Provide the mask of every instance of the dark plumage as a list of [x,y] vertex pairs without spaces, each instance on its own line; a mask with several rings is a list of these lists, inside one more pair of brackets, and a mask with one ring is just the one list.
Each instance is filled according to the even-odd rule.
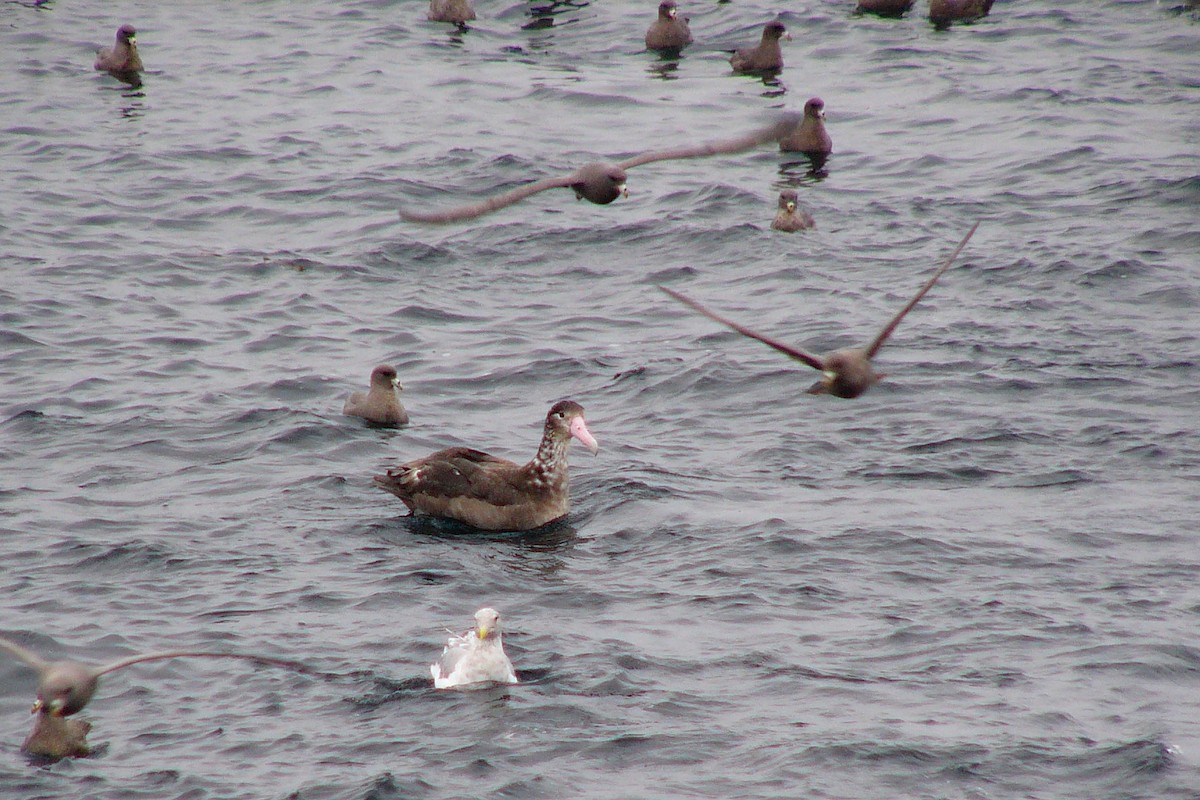
[[815,227],[815,221],[810,214],[798,208],[798,193],[793,190],[782,190],[779,197],[777,213],[771,225],[772,229],[790,233]]
[[684,304],[748,337],[755,339],[823,373],[822,379],[807,390],[811,394],[828,393],[841,398],[854,398],[859,396],[885,376],[874,372],[871,360],[903,318],[919,301],[953,262],[978,227],[978,221],[970,230],[952,253],[908,303],[889,321],[867,347],[860,349],[844,349],[819,357],[753,331],[714,312],[676,291],[662,286],[658,287]]
[[799,152],[812,156],[828,155],[832,150],[832,141],[825,127],[824,101],[817,97],[813,97],[805,103],[802,122],[792,134],[779,141],[780,151]]
[[430,6],[428,16],[429,21],[446,22],[462,25],[468,21],[476,19],[476,14],[468,0],[430,0]]
[[946,25],[956,21],[969,21],[988,15],[994,0],[930,0],[929,18],[936,25]]
[[759,44],[752,48],[737,49],[729,60],[734,71],[745,73],[759,73],[780,71],[784,66],[780,42],[780,38],[792,39],[782,22],[775,20],[765,25]]
[[569,488],[567,453],[571,437],[577,438],[594,454],[599,447],[587,428],[582,407],[573,401],[563,400],[555,404],[546,415],[542,440],[533,459],[523,466],[474,449],[459,447],[448,448],[392,469],[374,478],[376,485],[400,498],[412,512],[453,519],[483,530],[528,530],[542,526],[565,515],[569,509]]
[[736,138],[646,152],[614,163],[594,162],[584,165],[570,174],[542,179],[488,199],[444,211],[422,212],[400,209],[401,219],[413,222],[441,224],[470,219],[501,209],[542,191],[553,188],[571,188],[577,197],[603,206],[626,194],[626,170],[651,162],[736,153],[784,138],[797,127],[800,117],[794,114],[784,114],[777,123]]
[[384,425],[403,425],[409,423],[409,417],[400,400],[397,392],[404,390],[399,382],[395,368],[387,364],[378,366],[371,372],[369,392],[353,392],[344,403],[343,414],[361,417],[371,422]]
[[138,83],[143,66],[136,44],[136,30],[132,25],[124,24],[117,31],[114,47],[98,49],[94,69],[98,71],[106,71],[112,76],[129,83]]
[[914,5],[914,0],[858,0],[857,11],[871,13],[883,16],[900,16],[907,12]]
[[656,50],[676,50],[680,49],[693,41],[688,24],[688,18],[679,16],[675,0],[663,0],[658,7],[658,14],[657,18],[647,31],[645,38],[646,48]]
[[35,706],[33,712],[35,716],[34,726],[22,744],[20,750],[28,754],[50,759],[57,759],[88,756],[91,752],[91,748],[87,741],[87,736],[93,725],[85,720],[57,716]]
[[248,660],[307,672],[303,664],[265,656],[205,651],[182,650],[158,652],[128,657],[98,667],[71,660],[51,662],[8,640],[0,638],[0,650],[6,650],[32,668],[38,675],[37,697],[32,710],[37,716],[34,728],[21,749],[35,755],[57,758],[86,755],[89,751],[85,738],[91,726],[86,722],[60,719],[79,712],[89,703],[96,691],[101,676],[141,662],[187,657],[230,658]]

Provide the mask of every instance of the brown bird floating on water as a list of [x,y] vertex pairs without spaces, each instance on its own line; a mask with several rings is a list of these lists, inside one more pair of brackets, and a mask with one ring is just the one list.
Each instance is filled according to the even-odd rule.
[[98,71],[105,71],[117,79],[133,84],[140,83],[140,72],[144,69],[136,44],[136,30],[132,25],[124,24],[117,30],[114,47],[97,50],[97,57],[93,68]]
[[781,21],[775,20],[765,25],[759,44],[752,48],[737,49],[729,59],[734,72],[753,73],[776,72],[782,69],[784,65],[780,43],[780,38],[786,38],[789,42],[792,38]]
[[92,751],[86,737],[92,728],[92,723],[82,719],[61,717],[35,707],[33,714],[37,714],[33,729],[22,744],[21,751],[30,755],[53,759],[88,756]]
[[645,38],[646,49],[659,50],[677,50],[682,48],[693,41],[688,22],[688,18],[678,16],[677,3],[673,0],[664,0],[659,4],[657,18],[647,31]]
[[993,4],[993,0],[930,0],[929,19],[937,26],[945,26],[956,21],[969,21],[986,16]]
[[31,711],[37,715],[34,728],[21,747],[23,752],[55,759],[86,755],[91,751],[85,739],[92,725],[86,721],[65,719],[86,707],[96,691],[101,676],[138,663],[165,659],[197,657],[242,659],[307,672],[307,666],[297,662],[257,655],[205,651],[183,650],[156,652],[128,657],[100,666],[94,666],[71,660],[49,662],[13,642],[0,638],[0,650],[6,650],[32,668],[38,675],[37,695]]
[[429,21],[453,23],[462,26],[468,21],[476,19],[476,14],[468,0],[430,0],[430,6],[428,16]]
[[903,318],[922,298],[963,249],[979,225],[977,221],[945,262],[939,267],[916,294],[885,326],[866,348],[837,350],[824,356],[816,356],[751,330],[712,311],[695,301],[672,289],[659,285],[660,289],[686,305],[748,337],[755,339],[823,373],[823,378],[807,390],[811,394],[829,394],[846,399],[858,397],[885,376],[873,371],[871,360]]
[[778,211],[771,225],[772,229],[790,233],[815,227],[815,222],[812,215],[798,208],[798,193],[793,190],[783,190],[780,194],[778,204]]
[[614,163],[594,162],[586,164],[570,174],[542,179],[486,200],[442,211],[422,212],[400,209],[401,219],[412,222],[441,224],[470,219],[504,208],[542,191],[554,188],[571,188],[578,199],[585,199],[596,204],[605,205],[628,193],[626,187],[626,170],[651,162],[738,153],[771,142],[776,142],[790,134],[801,120],[798,114],[783,114],[775,124],[735,138],[646,152]]
[[913,7],[914,0],[858,0],[856,11],[876,14],[882,16],[901,16]]
[[813,97],[805,103],[802,122],[790,135],[780,140],[779,145],[781,151],[792,152],[800,152],[810,156],[825,156],[832,152],[832,140],[825,127],[825,119],[824,102],[818,97]]
[[376,485],[400,498],[412,512],[453,519],[483,530],[523,531],[537,528],[566,515],[569,509],[569,489],[567,454],[571,437],[578,438],[594,455],[599,447],[586,426],[583,408],[573,401],[563,400],[555,404],[546,416],[542,440],[533,459],[523,466],[471,448],[452,447],[404,464],[374,478]]
[[403,425],[409,423],[409,416],[400,401],[398,392],[403,390],[394,367],[385,364],[375,367],[371,374],[369,392],[353,392],[344,403],[343,414],[363,418],[371,422],[383,425]]

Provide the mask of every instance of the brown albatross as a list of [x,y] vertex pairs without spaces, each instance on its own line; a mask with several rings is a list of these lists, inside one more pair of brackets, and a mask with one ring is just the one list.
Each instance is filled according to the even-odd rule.
[[626,171],[634,167],[658,161],[738,153],[771,142],[777,142],[790,134],[800,122],[801,116],[787,112],[774,124],[735,138],[645,152],[617,162],[591,162],[568,174],[541,179],[488,199],[455,208],[429,212],[400,209],[401,219],[412,222],[442,224],[470,219],[504,208],[542,191],[554,188],[571,188],[578,199],[585,199],[596,204],[605,205],[628,193],[626,186]]
[[823,356],[814,355],[756,332],[722,316],[678,292],[660,285],[660,289],[686,305],[748,337],[755,339],[823,373],[823,378],[807,390],[810,394],[828,394],[847,399],[858,397],[883,378],[885,374],[875,372],[871,364],[871,360],[903,318],[922,298],[963,249],[979,225],[977,221],[953,252],[906,305],[889,321],[867,347],[838,350]]
[[569,489],[567,454],[571,437],[577,438],[594,454],[599,447],[586,426],[583,409],[577,402],[562,400],[553,405],[546,416],[542,440],[533,459],[523,466],[471,448],[452,447],[401,465],[373,478],[376,485],[400,498],[412,512],[457,520],[478,529],[520,531],[534,529],[566,515],[569,509]]
[[308,667],[300,663],[266,656],[208,651],[182,650],[155,652],[128,657],[100,666],[93,666],[72,660],[48,661],[11,641],[0,638],[0,650],[5,650],[25,663],[38,674],[37,696],[31,711],[37,715],[33,729],[21,747],[23,752],[55,759],[86,755],[91,751],[85,739],[92,724],[79,720],[65,719],[86,707],[96,691],[101,676],[135,664],[156,660],[197,657],[242,659],[307,672]]
[[128,83],[139,83],[143,66],[136,44],[136,30],[132,25],[124,24],[117,30],[114,46],[98,50],[94,67],[95,71],[105,71],[114,77]]

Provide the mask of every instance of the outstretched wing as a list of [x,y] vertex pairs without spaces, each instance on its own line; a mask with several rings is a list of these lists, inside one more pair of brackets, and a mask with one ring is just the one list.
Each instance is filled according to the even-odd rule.
[[921,299],[930,289],[938,279],[951,265],[970,239],[981,222],[977,221],[968,232],[953,252],[913,297],[884,327],[864,351],[865,355],[868,360],[872,359],[903,318]]
[[228,658],[252,661],[302,672],[312,672],[311,668],[300,662],[259,655],[204,651],[179,650],[155,652],[129,657],[98,667],[94,673],[96,677],[139,663],[151,661],[178,658]]
[[433,224],[443,224],[471,219],[490,213],[518,202],[532,195],[548,189],[567,187],[576,181],[576,174],[571,174],[548,178],[524,185],[510,191],[479,202],[440,211],[415,211],[404,208],[399,209],[399,216],[406,221]]
[[699,303],[672,289],[659,285],[658,288],[688,306],[710,318],[727,326],[741,334],[759,341],[817,370],[824,371],[825,363],[821,358],[749,329],[712,311]]
[[802,119],[802,115],[794,113],[786,113],[776,123],[735,138],[711,141],[695,145],[688,145],[643,153],[618,162],[618,166],[625,169],[657,161],[676,159],[684,159],[737,153],[785,138],[798,126]]
[[19,645],[6,639],[0,638],[0,649],[6,650],[13,655],[41,674],[49,667],[49,663],[32,652]]

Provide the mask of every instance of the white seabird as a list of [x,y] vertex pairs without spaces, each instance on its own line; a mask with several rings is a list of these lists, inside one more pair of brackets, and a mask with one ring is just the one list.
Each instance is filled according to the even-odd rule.
[[499,612],[486,606],[475,613],[475,629],[458,636],[450,637],[438,662],[431,665],[430,669],[436,689],[452,688],[489,683],[516,684],[518,680],[512,665],[503,648]]

